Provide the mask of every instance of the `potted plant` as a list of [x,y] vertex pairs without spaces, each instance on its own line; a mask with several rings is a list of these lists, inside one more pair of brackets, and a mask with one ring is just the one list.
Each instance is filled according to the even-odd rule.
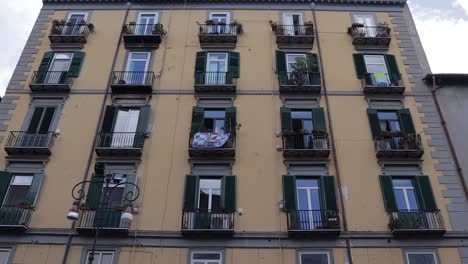
[[276,35],[284,35],[284,28],[280,26],[277,22],[274,22],[270,20],[269,22],[271,26],[272,30],[272,31],[276,33]]
[[401,226],[401,221],[399,219],[392,217],[391,217],[389,222],[388,225],[389,229],[392,230],[399,229]]
[[17,206],[19,208],[28,209],[32,208],[32,204],[27,200],[23,200],[19,202]]
[[304,57],[300,57],[296,58],[295,63],[291,65],[293,69],[290,76],[290,79],[296,80],[294,84],[301,86],[310,84],[309,73],[311,68],[312,69],[317,68],[317,63],[311,59],[313,58],[311,57],[302,58]]
[[158,34],[162,35],[166,35],[167,32],[164,30],[162,24],[158,23],[153,26],[152,34],[156,35]]
[[232,20],[230,24],[234,27],[236,28],[237,32],[237,34],[241,34],[243,30],[242,24],[240,23],[236,20]]
[[213,20],[209,19],[205,21],[205,24],[208,25],[215,25],[216,24]]
[[314,28],[313,23],[312,21],[308,21],[304,23],[305,29],[305,34],[308,35],[314,35]]

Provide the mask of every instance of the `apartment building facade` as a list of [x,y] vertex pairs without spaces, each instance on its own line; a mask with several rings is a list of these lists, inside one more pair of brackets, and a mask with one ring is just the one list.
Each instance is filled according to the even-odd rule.
[[43,0],[44,4],[0,106],[3,147],[0,178],[0,255],[1,263],[88,263],[95,232],[99,231],[93,263],[188,263],[192,264],[277,263],[317,264],[346,263],[468,264],[467,234],[468,216],[467,201],[430,90],[421,79],[429,69],[406,2],[401,0],[373,1],[265,1],[199,1]]

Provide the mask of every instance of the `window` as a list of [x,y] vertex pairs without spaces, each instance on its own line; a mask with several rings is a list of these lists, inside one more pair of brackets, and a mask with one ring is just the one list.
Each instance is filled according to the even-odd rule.
[[284,133],[283,137],[286,149],[328,149],[326,133],[324,109],[319,107],[311,109],[294,109],[283,107],[281,109],[281,120],[282,130]]
[[298,58],[301,58],[306,59],[306,54],[286,54],[286,65],[287,71],[288,73],[292,73],[294,68],[293,69],[293,65],[295,65]]
[[373,138],[379,140],[383,138],[392,138],[386,141],[391,141],[398,145],[399,145],[396,138],[404,138],[407,136],[416,137],[416,131],[412,119],[411,115],[410,110],[405,108],[397,110],[380,110],[369,108],[367,110],[369,121],[370,126]]
[[232,80],[240,77],[240,54],[237,52],[210,52],[202,51],[196,53],[195,70],[195,85],[231,85],[235,84]]
[[207,67],[206,80],[206,84],[214,85],[215,84],[226,84],[226,75],[228,68],[228,53],[208,53],[207,62],[206,69]]
[[226,114],[224,110],[206,110],[204,113],[204,122],[203,124],[204,132],[208,132],[223,133],[225,132],[225,122]]
[[390,83],[389,75],[388,72],[385,59],[383,55],[364,55],[364,56],[367,72],[372,81],[373,84],[383,86],[388,86]]
[[406,254],[408,264],[438,264],[437,257],[436,259],[436,254],[433,252],[411,252]]
[[102,190],[103,195],[104,194],[108,194],[109,195],[108,200],[108,204],[111,208],[115,206],[121,206],[124,198],[124,193],[125,185],[117,185],[121,183],[127,182],[128,178],[128,176],[124,174],[118,173],[112,173],[113,177],[111,183],[110,181],[109,187],[106,187],[104,183]]
[[357,28],[359,29],[359,33],[364,33],[366,37],[375,37],[377,33],[377,31],[373,28],[376,27],[376,23],[374,17],[374,15],[370,14],[354,14],[353,16],[355,24],[356,23],[363,24],[363,25],[368,28]]
[[129,147],[133,146],[134,141],[135,137],[135,133],[137,129],[140,112],[140,109],[118,109],[117,115],[114,126],[113,132],[112,143],[111,147]]
[[206,211],[219,210],[221,207],[221,184],[222,180],[218,179],[202,178],[199,182],[199,191],[198,208]]
[[158,19],[158,13],[139,13],[137,25],[137,27],[135,31],[137,35],[151,35],[153,32],[153,28],[156,23],[157,23]]
[[9,262],[11,250],[9,249],[0,249],[0,264],[5,264],[9,263],[8,260]]
[[[112,251],[95,251],[94,254],[94,259],[93,264],[113,264],[114,260],[114,252]],[[86,262],[84,263],[89,264],[89,257],[91,253],[92,252],[88,251],[86,261]]]
[[228,12],[210,12],[209,17],[209,21],[210,19],[213,23],[212,25],[208,25],[208,32],[211,33],[215,33],[224,34],[231,33],[229,32],[230,26],[229,28],[230,20],[230,13]]
[[301,226],[301,230],[305,230],[314,229],[322,224],[321,217],[322,212],[321,212],[319,184],[319,179],[296,178],[297,198],[297,206],[299,213],[299,222]]
[[125,75],[124,79],[125,83],[132,84],[146,84],[146,78],[149,67],[150,62],[151,54],[150,52],[129,52],[128,59],[126,69],[127,73]]
[[69,13],[67,20],[67,24],[71,24],[70,25],[66,25],[64,30],[63,33],[65,35],[78,35],[83,33],[84,29],[85,26],[81,26],[78,24],[82,21],[86,21],[88,16],[88,13]]
[[396,132],[400,132],[401,130],[399,121],[399,117],[397,113],[398,112],[382,111],[378,111],[378,115],[379,123],[381,131]]
[[304,34],[305,32],[304,28],[302,27],[303,23],[302,13],[284,13],[283,16],[283,24],[285,35],[289,35],[291,36]]
[[12,177],[6,196],[4,200],[4,205],[10,206],[14,206],[26,200],[27,198],[28,193],[33,180],[33,176],[28,176],[16,175]]
[[401,73],[400,73],[397,61],[394,55],[386,54],[353,54],[356,72],[358,79],[365,80],[365,86],[381,86],[385,87],[392,86],[403,86],[403,83],[401,81]]
[[330,263],[330,259],[329,254],[328,252],[303,252],[299,253],[299,264],[328,264]]
[[73,53],[55,53],[52,62],[45,78],[45,83],[51,84],[55,84],[62,83],[63,79],[64,73],[69,71],[70,65],[73,57]]
[[200,252],[194,251],[196,252],[191,252],[191,260],[190,264],[222,264],[222,252]]
[[399,211],[412,210],[418,210],[418,203],[416,197],[414,183],[411,179],[401,179],[396,178],[392,179],[397,205]]
[[47,134],[51,129],[51,127],[56,108],[57,107],[51,106],[36,106],[34,109],[31,119],[29,122],[29,124],[26,129],[28,134]]

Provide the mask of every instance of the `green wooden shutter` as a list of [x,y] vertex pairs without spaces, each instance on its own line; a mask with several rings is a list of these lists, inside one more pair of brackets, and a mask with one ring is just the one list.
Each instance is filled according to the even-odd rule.
[[228,72],[232,75],[232,78],[239,78],[240,76],[240,54],[237,52],[229,52],[228,68]]
[[93,209],[97,208],[100,201],[104,179],[104,165],[102,164],[96,164],[95,168],[95,172],[91,178],[91,182],[89,185],[86,201],[86,205]]
[[225,131],[226,131],[234,135],[236,134],[236,124],[237,126],[236,117],[236,107],[227,107],[225,111]]
[[406,109],[400,109],[398,112],[401,126],[404,133],[409,134],[416,134],[416,132],[411,116],[410,110],[405,108]]
[[[134,185],[130,184],[126,184],[124,188],[124,191],[123,204],[121,205],[125,206],[129,203],[130,203],[129,201],[125,201],[126,196],[124,195],[129,194],[127,198],[129,199],[133,199],[135,196],[136,192],[136,188]],[[127,182],[135,184],[137,183],[137,175],[135,174],[127,174]]]
[[286,63],[286,56],[285,52],[277,50],[276,51],[276,72],[278,76],[279,81],[281,85],[287,85],[288,81]]
[[106,106],[106,109],[102,125],[102,132],[106,133],[110,133],[113,131],[114,121],[117,115],[118,109],[118,107],[114,106]]
[[195,106],[196,107],[193,107],[192,117],[191,130],[191,134],[194,134],[201,131],[203,123],[204,117],[204,108]]
[[36,173],[38,174],[34,174],[32,182],[28,193],[26,199],[32,206],[35,206],[40,189],[43,181],[44,175],[43,173]]
[[184,205],[183,205],[185,210],[194,211],[197,207],[197,193],[198,177],[196,176],[190,175],[186,175],[185,185],[184,196]]
[[286,211],[296,210],[297,206],[296,199],[296,177],[291,175],[283,175],[283,197],[284,205],[283,210]]
[[319,107],[318,108],[314,108],[312,109],[313,121],[313,129],[319,131],[326,131],[326,125],[324,109]]
[[308,71],[311,72],[317,73],[320,72],[319,67],[319,63],[317,54],[313,53],[308,53],[306,54],[307,58],[307,61]]
[[225,176],[222,181],[223,191],[221,198],[222,199],[221,204],[223,205],[223,209],[227,211],[228,212],[235,212],[236,210],[236,176]]
[[361,79],[365,77],[365,74],[367,71],[364,56],[363,54],[353,54],[353,56],[356,72],[358,78]]
[[151,107],[150,105],[146,105],[142,107],[141,106],[136,131],[134,142],[134,147],[138,148],[142,148],[144,144],[144,140],[147,132],[148,132],[149,118],[150,120],[151,111]]
[[40,125],[39,130],[38,129],[39,134],[44,134],[48,133],[51,129],[51,125],[52,121],[56,108],[57,107],[47,107],[46,109]]
[[386,54],[385,57],[385,59],[387,63],[389,74],[391,78],[392,82],[394,79],[399,80],[401,79],[401,73],[400,73],[396,59],[394,55],[390,55]]
[[[45,52],[43,56],[42,60],[38,69],[38,72],[43,73],[47,72],[49,69],[51,63],[53,59],[55,52]],[[45,78],[45,73],[44,76]]]
[[367,111],[369,121],[372,135],[373,137],[374,138],[380,134],[381,132],[378,116],[378,111],[374,109],[370,109],[370,107]]
[[281,127],[282,131],[292,131],[292,124],[291,113],[291,109],[286,107],[282,107],[280,108],[281,116]]
[[381,175],[380,177],[380,181],[383,198],[386,211],[393,212],[398,211],[398,206],[397,208],[396,200],[393,187],[392,178],[391,176],[387,176]]
[[29,124],[27,131],[27,133],[31,134],[35,134],[37,131],[40,124],[45,107],[41,106],[38,106],[34,108],[34,111]]
[[12,173],[4,171],[0,171],[0,204],[2,204],[6,194],[11,181]]
[[430,180],[428,176],[418,176],[414,178],[417,185],[418,192],[418,196],[423,207],[425,211],[434,211],[438,209],[436,201],[433,192],[430,182]]
[[197,73],[204,73],[205,71],[207,56],[207,52],[201,51],[203,52],[197,52],[196,55],[195,72],[195,77],[197,77]]
[[85,58],[85,52],[83,52],[75,51],[71,62],[70,67],[68,72],[69,76],[76,77],[78,77],[81,71],[82,66],[84,58]]
[[320,177],[321,187],[321,194],[323,202],[321,203],[326,207],[323,209],[330,210],[338,210],[337,200],[336,193],[336,188],[335,177],[331,176],[322,176]]

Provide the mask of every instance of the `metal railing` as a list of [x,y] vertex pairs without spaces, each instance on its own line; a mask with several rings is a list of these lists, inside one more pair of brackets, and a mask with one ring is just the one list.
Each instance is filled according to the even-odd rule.
[[80,217],[78,227],[83,228],[93,228],[95,227],[108,228],[130,229],[130,224],[123,221],[121,221],[121,217],[122,211],[114,208],[102,208],[98,209],[82,208],[80,211]]
[[275,25],[275,27],[273,27],[273,30],[277,36],[313,36],[314,34],[314,28],[312,24],[309,24],[305,25]]
[[392,135],[381,135],[376,138],[375,141],[376,150],[379,151],[422,151],[423,149],[421,141],[420,135],[408,134],[401,134],[397,133]]
[[33,208],[25,208],[13,205],[12,206],[4,205],[0,207],[0,225],[3,226],[17,226],[19,225],[28,226],[31,220],[33,211]]
[[123,34],[126,35],[164,35],[165,33],[164,29],[162,24],[159,23],[155,24],[138,24],[130,23],[123,26]]
[[216,211],[205,209],[196,209],[194,210],[184,210],[182,218],[182,229],[187,230],[234,230],[234,212]]
[[103,132],[100,132],[97,137],[97,143],[96,141],[98,147],[109,148],[121,149],[136,148],[143,148],[145,136],[145,132],[111,132],[107,133]]
[[150,71],[114,71],[112,75],[112,85],[144,85],[153,86],[155,76],[154,72]]
[[[203,148],[205,147],[195,148],[192,146],[192,142],[193,144],[195,134],[190,133],[189,146],[190,149],[215,149],[213,150],[220,149],[234,149],[236,144],[236,138],[235,134],[230,134],[228,139],[225,144],[220,147],[216,148]],[[209,133],[211,132],[207,132],[205,133]],[[199,132],[202,133],[204,132]]]
[[293,210],[288,212],[287,213],[287,223],[289,231],[307,231],[327,229],[340,229],[339,215],[337,210]]
[[26,131],[11,131],[6,143],[4,147],[17,148],[52,148],[55,141],[56,136],[54,132],[38,133],[30,133]]
[[389,38],[390,36],[391,29],[387,26],[373,26],[375,27],[357,25],[353,25],[348,29],[348,33],[353,37],[357,37],[364,38],[362,37],[371,38]]
[[233,74],[229,72],[196,72],[195,75],[195,85],[236,85],[237,81],[237,78],[233,77]]
[[372,86],[391,87],[400,87],[404,85],[400,74],[377,73],[376,73],[364,73],[362,80],[364,86]]
[[278,75],[279,82],[281,86],[288,85],[299,86],[320,85],[321,83],[320,73],[318,72],[279,72]]
[[282,134],[283,149],[294,149],[315,150],[329,150],[328,137],[327,133],[305,132],[287,132]]
[[388,213],[389,217],[389,227],[391,230],[400,229],[409,229],[413,230],[422,229],[424,230],[429,229],[436,230],[445,229],[445,225],[440,210],[432,211],[406,210],[408,211],[390,212]]
[[59,36],[86,36],[88,35],[90,30],[89,25],[91,24],[85,23],[73,23],[68,22],[64,23],[53,23],[51,28],[50,35]]
[[202,35],[219,35],[236,36],[238,33],[238,24],[221,24],[217,23],[219,24],[200,24],[199,27],[199,34]]
[[32,79],[31,84],[42,85],[70,85],[70,87],[73,83],[74,77],[70,75],[68,71],[51,71],[43,72],[35,71]]

